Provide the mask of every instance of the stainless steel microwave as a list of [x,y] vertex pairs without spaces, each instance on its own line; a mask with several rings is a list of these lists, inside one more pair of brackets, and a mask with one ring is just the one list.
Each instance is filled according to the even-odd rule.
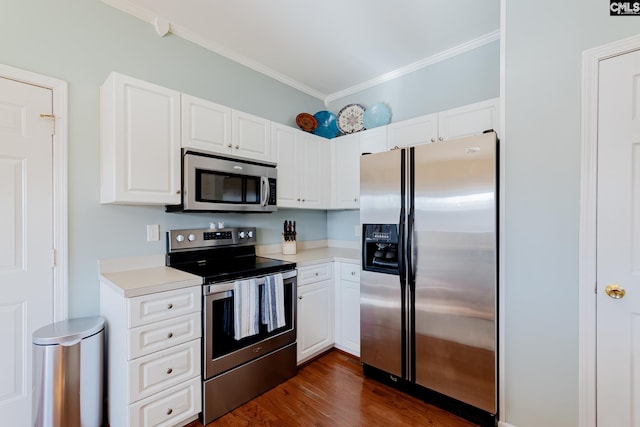
[[182,168],[182,204],[165,206],[168,212],[176,212],[180,211],[189,212],[201,211],[214,212],[241,212],[245,213],[268,212],[273,212],[277,210],[276,202],[277,198],[276,185],[277,172],[275,163],[254,161],[247,159],[228,157],[213,153],[188,149],[183,149]]

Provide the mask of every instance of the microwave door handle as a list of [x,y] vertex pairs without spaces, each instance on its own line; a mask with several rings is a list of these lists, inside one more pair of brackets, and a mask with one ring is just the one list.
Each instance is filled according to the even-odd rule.
[[261,205],[266,207],[267,206],[270,195],[270,189],[268,179],[268,177],[262,176],[261,179]]

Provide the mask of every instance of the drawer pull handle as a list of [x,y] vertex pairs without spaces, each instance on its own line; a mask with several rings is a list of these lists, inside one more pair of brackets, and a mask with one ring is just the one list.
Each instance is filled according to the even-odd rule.
[[166,413],[167,415],[171,415],[173,411],[170,407],[169,409],[167,409]]
[[168,368],[166,372],[168,375],[172,373],[173,372],[172,368]]
[[170,311],[173,307],[173,304],[171,303],[169,303],[167,307]]
[[168,340],[169,339],[173,337],[173,333],[171,332],[169,332],[167,336]]

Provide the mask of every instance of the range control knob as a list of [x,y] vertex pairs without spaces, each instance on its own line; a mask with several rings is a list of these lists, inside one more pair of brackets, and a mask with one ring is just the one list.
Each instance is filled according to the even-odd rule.
[[240,231],[238,234],[240,239],[244,239],[245,237],[245,231]]
[[178,234],[175,239],[176,239],[177,242],[183,242],[185,238],[182,234]]
[[197,237],[193,234],[189,234],[188,237],[187,237],[190,242],[194,241],[196,238]]
[[250,230],[247,232],[248,238],[253,238],[254,236],[253,232],[254,231]]

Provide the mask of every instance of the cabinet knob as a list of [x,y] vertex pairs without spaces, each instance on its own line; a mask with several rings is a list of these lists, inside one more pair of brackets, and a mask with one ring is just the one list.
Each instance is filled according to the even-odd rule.
[[166,372],[168,375],[172,373],[172,368],[168,368]]
[[237,145],[236,144],[235,149],[239,149],[239,145]]
[[359,200],[356,198],[354,198],[354,202],[357,202]]
[[301,300],[304,298],[302,296],[298,296],[298,299]]
[[435,138],[431,138],[431,142],[435,142],[437,140]]
[[439,137],[438,139],[439,141],[443,141],[445,139],[443,137]]
[[355,276],[355,271],[352,271],[351,274],[353,276]]
[[316,271],[315,276],[318,276],[320,274],[317,272]]
[[302,199],[298,198],[297,201],[300,202],[301,200]]
[[171,415],[173,411],[171,408],[168,408],[166,412],[167,415]]
[[173,304],[171,303],[169,303],[167,307],[167,309],[171,310],[173,308]]
[[233,147],[232,144],[228,144],[228,148],[232,148]]
[[303,204],[305,201],[305,199],[302,199]]
[[171,332],[170,331],[167,335],[168,340],[169,339],[173,337],[173,333]]
[[177,194],[181,194],[181,190],[177,190],[176,193]]

